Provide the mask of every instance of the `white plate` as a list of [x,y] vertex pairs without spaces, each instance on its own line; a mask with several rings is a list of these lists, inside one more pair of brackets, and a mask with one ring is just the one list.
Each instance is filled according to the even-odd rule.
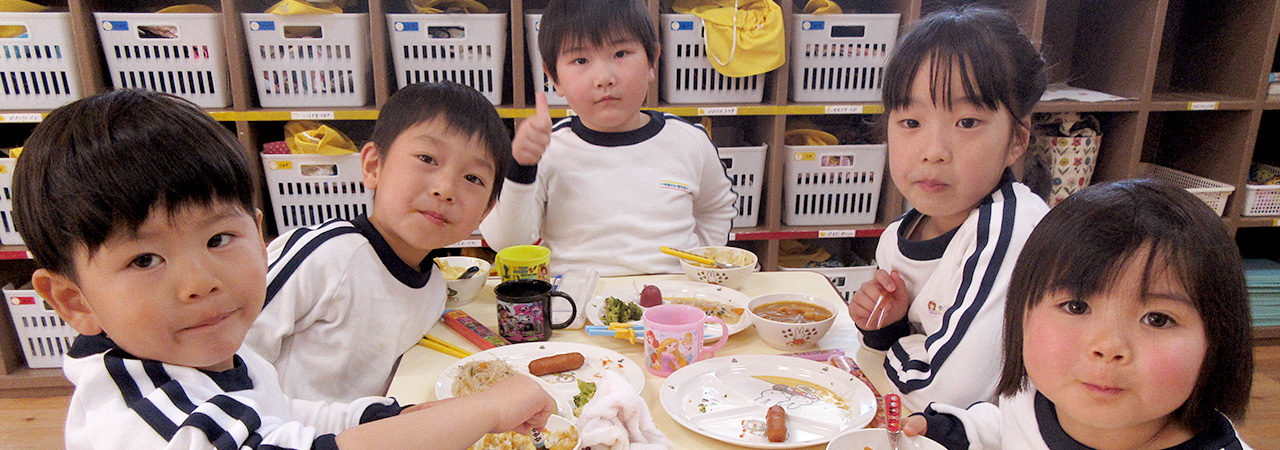
[[[751,326],[751,322],[745,310],[752,298],[731,288],[699,282],[678,280],[670,281],[656,281],[648,283],[658,287],[664,298],[679,297],[688,297],[730,304],[744,310],[737,323],[728,323],[730,336]],[[602,320],[605,310],[605,298],[613,297],[625,302],[639,304],[639,291],[644,285],[638,283],[634,286],[624,286],[608,290],[592,298],[585,307],[588,322],[593,325],[608,326]],[[707,340],[719,340],[721,333],[721,327],[714,323],[707,323],[706,330]],[[641,324],[642,320],[634,320],[632,324]]]
[[[826,447],[827,450],[862,450],[868,448],[875,450],[891,450],[888,432],[884,429],[880,428],[856,430],[842,434],[831,440]],[[898,450],[945,450],[945,447],[923,436],[909,438],[903,435],[899,437]]]
[[528,373],[528,363],[534,359],[566,353],[575,352],[581,353],[585,360],[583,367],[572,371],[534,377],[543,382],[557,402],[559,414],[572,419],[573,403],[571,399],[579,393],[577,379],[592,382],[597,381],[604,370],[614,370],[620,372],[639,394],[644,387],[645,375],[640,366],[626,356],[608,349],[586,344],[563,342],[532,342],[501,346],[473,354],[456,362],[444,370],[436,381],[435,392],[438,399],[452,398],[451,388],[461,367],[472,361],[484,359],[500,359],[509,364],[518,372]]
[[[687,428],[702,435],[734,445],[768,449],[798,448],[826,443],[842,433],[864,427],[873,419],[877,408],[874,394],[866,385],[848,373],[827,364],[782,355],[739,355],[718,357],[697,362],[676,371],[666,378],[659,393],[662,406],[671,417]],[[777,443],[769,442],[764,434],[764,420],[768,407],[781,404],[786,410],[788,433],[786,441]]]

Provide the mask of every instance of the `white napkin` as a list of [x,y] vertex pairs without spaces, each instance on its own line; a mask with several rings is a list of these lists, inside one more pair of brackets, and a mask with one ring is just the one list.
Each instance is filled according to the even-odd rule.
[[633,387],[621,374],[613,371],[603,371],[601,378],[596,382],[597,388],[595,395],[583,408],[577,424],[580,434],[580,445],[581,449],[602,450],[670,450],[674,446],[655,425],[646,404]]

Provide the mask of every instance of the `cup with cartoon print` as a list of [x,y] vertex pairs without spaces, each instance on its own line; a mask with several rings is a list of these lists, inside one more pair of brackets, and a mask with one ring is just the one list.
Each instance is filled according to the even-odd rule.
[[[645,339],[645,352],[644,365],[646,370],[652,374],[664,377],[681,368],[699,360],[714,357],[714,352],[724,347],[730,334],[728,325],[718,317],[708,315],[701,309],[690,305],[676,304],[665,304],[648,308],[643,315],[643,320]],[[714,322],[722,327],[721,337],[715,344],[704,348],[704,336],[706,322]]]
[[[494,290],[497,306],[497,313],[499,325],[499,334],[512,343],[539,341],[547,341],[551,336],[552,330],[566,328],[577,314],[576,304],[570,295],[554,290],[551,284],[545,281],[536,279],[520,279],[500,283]],[[572,312],[564,323],[552,324],[551,297],[560,297],[568,301]]]

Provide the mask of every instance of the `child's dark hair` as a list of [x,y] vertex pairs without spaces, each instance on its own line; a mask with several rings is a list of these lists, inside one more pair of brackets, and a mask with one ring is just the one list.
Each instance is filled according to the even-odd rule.
[[371,135],[370,140],[375,144],[381,161],[385,161],[392,144],[404,131],[422,122],[443,118],[447,128],[481,140],[496,166],[488,206],[494,205],[501,190],[511,155],[511,143],[510,132],[491,103],[483,94],[468,86],[446,81],[437,83],[420,83],[407,86],[396,91],[382,108]]
[[13,180],[13,199],[15,224],[38,265],[75,280],[74,256],[78,246],[86,246],[90,256],[115,233],[137,230],[155,208],[165,208],[172,214],[182,207],[225,202],[236,204],[249,214],[254,214],[254,179],[246,151],[230,131],[192,103],[168,94],[138,90],[117,90],[88,97],[56,109],[32,132],[16,165]]
[[[963,94],[975,104],[994,111],[1004,104],[1017,124],[1028,117],[1044,92],[1047,82],[1044,60],[1014,19],[1005,11],[977,6],[965,6],[936,12],[920,20],[903,36],[886,65],[883,92],[883,104],[887,112],[909,107],[912,84],[918,71],[922,69],[929,70],[932,100],[935,105],[941,102],[950,109],[957,94],[950,91],[953,65],[960,70]],[[924,67],[926,60],[932,61],[931,65]]]
[[595,46],[600,46],[617,41],[638,41],[644,47],[650,66],[656,66],[658,40],[652,19],[647,11],[645,2],[638,0],[551,0],[543,12],[538,37],[539,50],[550,78],[558,82],[556,62],[561,50],[570,45],[589,44]]
[[1023,359],[1023,325],[1027,312],[1057,290],[1081,299],[1105,292],[1112,285],[1122,268],[1142,249],[1148,248],[1146,261],[1132,261],[1146,266],[1143,280],[1150,280],[1154,271],[1166,270],[1183,285],[1204,324],[1207,350],[1192,394],[1173,415],[1183,424],[1198,431],[1211,422],[1216,410],[1234,419],[1242,419],[1249,399],[1253,367],[1250,310],[1241,257],[1219,216],[1186,190],[1154,180],[1126,180],[1088,187],[1063,201],[1049,212],[1030,235],[1012,274],[1005,317],[1004,369],[997,390],[1008,396],[1026,387],[1028,379]]

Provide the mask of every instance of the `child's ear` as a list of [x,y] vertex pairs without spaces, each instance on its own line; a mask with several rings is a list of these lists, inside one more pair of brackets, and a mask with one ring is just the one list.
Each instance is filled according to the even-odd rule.
[[46,269],[37,269],[32,276],[32,285],[39,295],[52,306],[61,318],[69,324],[81,334],[91,336],[102,333],[102,329],[78,285],[64,275],[52,272]]
[[372,141],[365,144],[361,151],[361,162],[363,183],[368,190],[375,190],[377,186],[377,181],[381,165],[380,155],[375,144]]
[[1006,157],[1005,166],[1008,167],[1014,165],[1026,152],[1030,144],[1031,135],[1031,127],[1030,116],[1014,125],[1013,135],[1011,137],[1010,147]]
[[653,83],[656,79],[656,62],[660,60],[661,50],[661,44],[655,44],[654,49],[654,54],[651,60],[655,62],[654,64],[650,64],[648,82]]
[[547,63],[545,60],[542,64],[542,68],[545,74],[547,75],[551,82],[553,87],[558,91],[560,88],[557,77],[550,76],[551,72],[548,68]]

